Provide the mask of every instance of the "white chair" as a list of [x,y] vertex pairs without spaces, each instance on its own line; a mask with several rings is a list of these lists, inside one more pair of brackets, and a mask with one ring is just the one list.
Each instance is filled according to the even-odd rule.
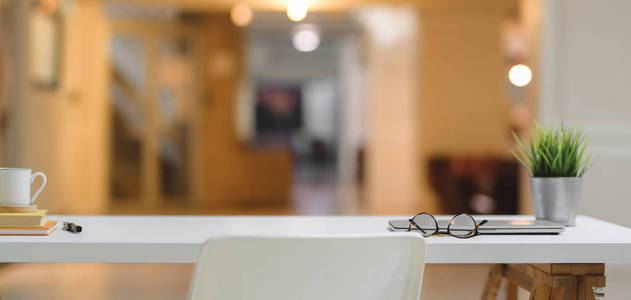
[[386,235],[319,237],[231,237],[211,239],[205,243],[198,258],[189,292],[189,300],[252,300],[256,299],[271,300],[334,300],[338,299],[359,300],[418,300],[420,295],[425,256],[425,241],[420,235],[407,233],[390,233]]

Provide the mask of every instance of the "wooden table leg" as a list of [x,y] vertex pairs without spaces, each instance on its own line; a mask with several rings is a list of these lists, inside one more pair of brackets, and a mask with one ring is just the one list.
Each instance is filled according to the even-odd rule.
[[[604,275],[585,275],[583,276],[579,276],[578,281],[578,300],[597,300],[596,295],[595,288],[604,288],[606,283],[606,279]],[[599,292],[599,294],[604,294],[604,292]]]
[[530,292],[530,300],[598,300],[595,296],[594,288],[605,288],[606,279],[604,275],[605,269],[604,264],[509,264],[507,265],[496,265],[491,268],[482,296],[482,300],[496,300],[499,287],[503,278],[507,279],[509,284],[507,288],[507,299],[514,300],[516,295],[515,287],[520,287]]
[[530,291],[530,295],[529,300],[546,300],[550,299],[551,292],[552,288],[547,284],[541,281],[537,280],[535,280],[532,285]]
[[506,286],[505,295],[506,293],[506,300],[517,300],[518,294],[518,287],[514,284],[510,282],[508,282]]
[[577,278],[570,276],[566,276],[566,280],[563,283],[556,287],[552,288],[549,300],[573,300],[577,299]]
[[604,288],[606,280],[604,275],[605,271],[605,264],[533,264],[532,266],[541,270],[555,278],[559,278],[559,276],[572,276],[572,279],[566,284],[563,296],[551,297],[551,299],[574,300],[574,299],[583,300],[597,300],[594,295],[594,288]]
[[484,300],[496,300],[503,276],[504,276],[505,266],[501,264],[498,264],[491,267],[484,288],[481,299]]

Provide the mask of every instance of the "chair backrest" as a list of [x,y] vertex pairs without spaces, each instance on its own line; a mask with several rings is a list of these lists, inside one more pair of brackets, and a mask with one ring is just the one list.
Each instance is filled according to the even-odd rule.
[[386,235],[370,236],[300,237],[228,237],[208,240],[201,250],[195,269],[189,292],[189,299],[203,300],[251,300],[255,299],[284,300],[360,299],[365,300],[419,300],[425,257],[425,241],[420,235],[405,233],[390,233]]

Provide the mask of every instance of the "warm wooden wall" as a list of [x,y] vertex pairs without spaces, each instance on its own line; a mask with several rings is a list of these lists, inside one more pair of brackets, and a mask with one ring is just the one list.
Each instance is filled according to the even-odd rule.
[[[40,90],[29,84],[27,74],[17,77],[10,105],[6,160],[9,166],[28,167],[45,172],[49,177],[48,185],[41,195],[38,204],[54,213],[106,213],[110,203],[109,194],[110,104],[107,99],[108,75],[108,52],[110,26],[101,2],[97,0],[76,1],[73,9],[64,19],[64,41],[62,51],[60,87],[53,90]],[[237,87],[242,75],[242,61],[243,57],[242,32],[231,23],[228,15],[211,15],[204,20],[200,30],[203,58],[199,64],[201,69],[200,84],[203,88],[199,113],[200,130],[195,134],[199,144],[192,161],[198,165],[194,197],[199,204],[217,206],[252,204],[268,205],[288,202],[291,188],[291,155],[289,150],[254,150],[237,138],[234,119]],[[28,43],[19,38],[20,44],[13,47],[14,52],[28,51]],[[28,58],[17,60],[15,67],[28,69]],[[25,30],[15,29],[16,33],[23,34]],[[25,73],[18,70],[14,74]]]
[[227,14],[212,14],[205,18],[202,31],[204,41],[203,51],[205,60],[202,65],[202,83],[201,126],[201,141],[200,163],[204,166],[199,175],[201,202],[206,205],[217,206],[252,204],[262,205],[288,203],[290,195],[292,166],[290,149],[254,149],[238,138],[235,119],[238,85],[243,75],[243,31],[234,25]]
[[[453,0],[445,2],[423,2],[420,6],[420,65],[419,78],[420,100],[419,105],[420,119],[420,149],[423,169],[427,171],[427,160],[435,156],[508,156],[510,142],[510,105],[505,90],[506,78],[501,36],[501,25],[516,5],[516,1],[504,1],[488,0],[476,2]],[[431,203],[439,201],[430,189],[423,189],[422,198]]]
[[502,22],[507,16],[506,4],[491,8],[485,7],[467,7],[463,4],[421,9],[421,70],[420,74],[421,108],[422,132],[425,152],[429,154],[503,155],[506,151],[506,136],[510,132],[509,113],[509,105],[505,91],[504,56],[502,52],[501,29]]
[[[48,177],[48,184],[38,199],[37,204],[53,213],[103,213],[107,204],[108,106],[106,97],[107,77],[107,51],[108,29],[101,1],[84,0],[74,2],[74,7],[63,20],[64,37],[61,50],[60,83],[57,89],[48,90],[34,87],[24,69],[28,70],[28,47],[28,42],[23,36],[12,46],[22,50],[14,61],[12,73],[21,75],[12,78],[12,94],[9,105],[6,161],[8,166],[26,167],[45,172]],[[14,17],[29,19],[24,15],[29,11],[19,9],[22,1],[12,1],[11,5],[15,11]],[[12,27],[13,34],[21,35],[28,32],[28,22],[24,22],[26,28]]]

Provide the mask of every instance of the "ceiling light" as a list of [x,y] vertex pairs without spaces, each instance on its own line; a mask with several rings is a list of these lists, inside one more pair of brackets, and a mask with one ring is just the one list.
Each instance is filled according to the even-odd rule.
[[510,68],[508,76],[511,83],[516,86],[521,87],[525,86],[530,83],[532,77],[532,73],[529,67],[525,65],[521,64],[517,64]]
[[299,51],[304,52],[309,52],[313,51],[319,47],[320,43],[320,34],[318,29],[316,26],[309,24],[303,24],[295,28],[292,38],[292,43],[295,48]]
[[230,14],[232,20],[235,25],[242,27],[244,27],[250,24],[252,20],[253,14],[252,9],[248,6],[244,4],[237,4],[232,7]]
[[288,0],[287,9],[287,15],[292,21],[297,22],[301,21],[302,20],[306,17],[308,10],[308,5],[306,1],[307,0]]

